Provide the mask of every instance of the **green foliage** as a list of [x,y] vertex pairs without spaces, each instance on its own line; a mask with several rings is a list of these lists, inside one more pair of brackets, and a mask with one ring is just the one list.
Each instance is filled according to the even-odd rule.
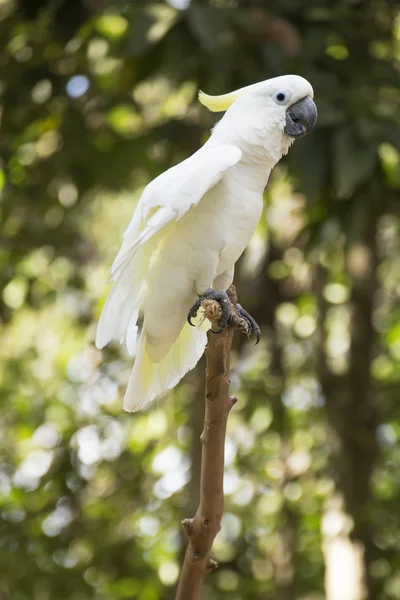
[[238,270],[237,283],[241,300],[263,326],[263,341],[257,348],[237,338],[231,381],[240,399],[231,415],[227,439],[226,512],[213,554],[221,568],[207,580],[206,599],[281,599],[316,600],[323,599],[326,531],[322,525],[330,500],[341,495],[353,523],[352,536],[364,545],[369,598],[397,599],[400,573],[399,551],[398,476],[400,415],[397,403],[400,378],[399,273],[400,224],[398,216],[400,165],[398,58],[399,19],[393,3],[329,1],[264,3],[239,0],[98,3],[91,0],[0,0],[0,212],[2,220],[0,258],[0,397],[1,401],[0,528],[0,598],[7,600],[172,599],[183,547],[179,521],[196,507],[201,414],[192,407],[201,400],[201,367],[172,393],[140,415],[121,414],[121,399],[132,360],[116,345],[98,353],[93,344],[96,323],[108,289],[108,269],[141,191],[151,178],[192,153],[205,140],[214,121],[195,101],[198,87],[215,94],[286,72],[297,72],[312,81],[320,116],[315,133],[296,144],[274,173],[265,197],[265,214]]

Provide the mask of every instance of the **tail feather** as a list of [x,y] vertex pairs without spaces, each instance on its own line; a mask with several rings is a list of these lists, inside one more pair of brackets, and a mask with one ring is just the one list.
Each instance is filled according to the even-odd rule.
[[[134,326],[138,317],[140,302],[140,293],[133,303],[129,294],[129,290],[120,285],[115,284],[111,291],[101,314],[97,329],[96,338],[96,346],[100,349],[113,339],[119,341],[124,341],[128,328],[131,332],[135,332]],[[130,340],[129,348],[135,347],[135,340]]]
[[105,304],[98,324],[96,338],[96,346],[100,349],[113,339],[121,342],[126,340],[128,352],[132,355],[136,344],[136,323],[145,290],[144,275],[150,260],[151,246],[148,248],[140,249],[131,261],[125,264],[117,273],[113,275],[114,285]]
[[203,354],[207,339],[206,332],[208,326],[206,322],[201,328],[193,328],[186,324],[175,342],[166,356],[158,364],[152,361],[147,350],[147,329],[143,327],[134,366],[131,375],[127,390],[125,395],[123,409],[129,412],[135,412],[159,395],[175,386],[185,374],[195,366]]

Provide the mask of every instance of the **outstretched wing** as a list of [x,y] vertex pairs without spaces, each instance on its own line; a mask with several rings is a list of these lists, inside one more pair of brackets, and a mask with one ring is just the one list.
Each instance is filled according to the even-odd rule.
[[136,323],[143,296],[145,277],[151,257],[163,232],[170,223],[178,221],[193,206],[197,205],[208,191],[219,182],[226,171],[241,159],[241,150],[235,146],[228,145],[212,148],[204,147],[189,158],[160,175],[146,187],[137,206],[131,221],[124,235],[123,243],[111,269],[111,279],[115,282],[103,310],[97,329],[96,344],[98,348],[102,348],[112,339],[127,339],[128,351],[133,354],[137,330]]

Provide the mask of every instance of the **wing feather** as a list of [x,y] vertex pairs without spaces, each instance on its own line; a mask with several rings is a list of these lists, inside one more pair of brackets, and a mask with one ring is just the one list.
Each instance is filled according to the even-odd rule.
[[[212,147],[206,145],[192,156],[159,176],[146,187],[139,201],[130,224],[126,230],[121,248],[112,266],[111,273],[114,286],[104,307],[97,330],[96,343],[97,347],[102,348],[112,339],[124,339],[129,327],[129,336],[136,336],[135,326],[143,295],[146,273],[153,253],[157,248],[160,237],[170,223],[176,222],[194,206],[198,204],[206,193],[220,181],[226,171],[240,160],[242,154],[240,149],[232,145]],[[127,340],[128,349],[132,354],[134,344],[131,340]]]

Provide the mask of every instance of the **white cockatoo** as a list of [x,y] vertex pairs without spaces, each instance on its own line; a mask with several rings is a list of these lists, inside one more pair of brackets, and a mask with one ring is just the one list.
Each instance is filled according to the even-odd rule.
[[[194,367],[204,352],[210,323],[206,321],[195,327],[190,326],[201,300],[211,297],[220,300],[222,310],[221,329],[228,323],[231,308],[225,291],[233,281],[235,263],[248,245],[261,215],[263,192],[272,169],[289,148],[295,139],[308,133],[316,123],[317,113],[311,84],[301,76],[287,75],[260,82],[221,96],[210,96],[200,92],[199,101],[213,112],[227,111],[214,128],[208,142],[190,157],[160,175],[145,188],[124,236],[122,246],[112,266],[112,280],[114,284],[102,312],[97,330],[96,345],[100,349],[113,339],[126,343],[128,352],[136,357],[123,405],[125,411],[134,412],[165,391],[175,386],[186,373]],[[259,329],[253,319],[238,304],[238,311],[259,338]],[[143,322],[138,340],[138,315],[143,314]]]

